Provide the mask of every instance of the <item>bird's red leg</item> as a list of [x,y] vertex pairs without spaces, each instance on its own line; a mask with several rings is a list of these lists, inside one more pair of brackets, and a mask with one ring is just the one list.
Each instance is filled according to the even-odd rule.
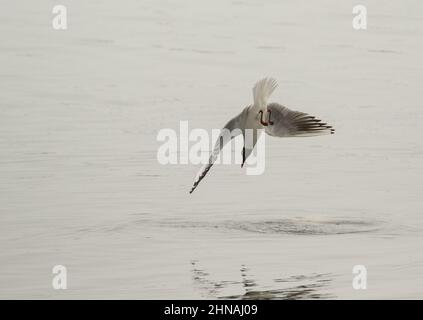
[[268,110],[269,115],[268,118],[268,124],[273,125],[274,123],[275,122],[271,121],[271,110]]
[[268,126],[268,123],[264,122],[263,119],[263,111],[259,111],[259,114],[261,114],[260,121],[260,123],[264,126]]

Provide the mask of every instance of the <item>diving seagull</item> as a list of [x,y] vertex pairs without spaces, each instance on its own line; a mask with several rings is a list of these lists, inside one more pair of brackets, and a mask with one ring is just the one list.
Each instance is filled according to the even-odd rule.
[[[240,114],[236,116],[227,123],[224,128],[236,134],[231,135],[231,139],[240,134],[244,136],[244,147],[242,152],[243,160],[241,168],[253,150],[259,136],[257,129],[264,129],[268,135],[278,137],[297,137],[312,136],[328,134],[333,134],[335,130],[330,126],[318,119],[305,113],[291,110],[277,103],[268,103],[269,98],[277,86],[276,80],[272,78],[264,78],[256,83],[253,89],[253,96],[254,104],[244,108]],[[221,144],[221,137],[219,137],[207,163],[200,169],[196,176],[192,187],[189,193],[192,193],[213,165],[224,146],[228,140]],[[246,148],[245,142],[245,129],[253,129],[252,148]]]

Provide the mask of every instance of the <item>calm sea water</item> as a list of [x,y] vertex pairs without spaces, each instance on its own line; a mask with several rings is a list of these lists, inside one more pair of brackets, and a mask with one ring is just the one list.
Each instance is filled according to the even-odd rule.
[[[123,1],[115,3],[78,1],[61,1],[68,8],[68,31],[54,31],[51,25],[53,1],[6,1],[0,15],[0,298],[185,298],[283,299],[288,298],[423,298],[423,215],[422,184],[423,162],[421,85],[423,81],[423,3],[419,1],[367,1],[368,29],[360,32],[351,27],[353,1],[269,1],[264,5],[259,1]],[[314,114],[336,127],[336,135],[299,139],[266,138],[266,170],[262,176],[249,176],[237,165],[215,166],[193,195],[187,194],[199,166],[191,165],[161,166],[157,160],[157,132],[162,128],[179,129],[179,120],[188,120],[190,128],[217,129],[252,101],[251,87],[263,76],[274,76],[280,84],[272,99],[294,109]],[[52,267],[59,264],[67,267],[68,290],[52,289]],[[367,269],[367,290],[353,290],[353,266],[364,265]]]

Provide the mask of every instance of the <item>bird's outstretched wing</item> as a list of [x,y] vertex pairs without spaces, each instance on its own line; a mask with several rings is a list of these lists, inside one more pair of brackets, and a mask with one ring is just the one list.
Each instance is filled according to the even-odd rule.
[[266,110],[270,111],[270,121],[274,124],[269,124],[265,129],[266,133],[272,136],[282,137],[301,136],[311,136],[329,134],[333,134],[335,130],[330,126],[315,117],[302,112],[291,110],[277,103],[269,103]]
[[264,78],[256,83],[254,87],[253,86],[253,91],[254,105],[260,109],[264,109],[270,96],[276,88],[277,87],[277,83],[275,79],[271,78]]
[[[196,176],[192,187],[189,193],[193,192],[201,181],[206,175],[210,169],[213,165],[224,146],[236,136],[243,133],[243,129],[245,120],[247,113],[247,108],[245,108],[240,114],[232,119],[226,124],[222,130],[220,135],[215,144],[215,146],[210,155],[208,163],[203,166],[198,172]],[[232,133],[228,136],[223,136],[229,132],[228,131]]]

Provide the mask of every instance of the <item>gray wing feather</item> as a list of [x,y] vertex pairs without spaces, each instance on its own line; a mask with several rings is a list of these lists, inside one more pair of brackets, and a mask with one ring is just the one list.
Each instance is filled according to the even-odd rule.
[[[244,125],[245,120],[247,113],[247,107],[241,113],[229,121],[224,127],[222,131],[226,129],[236,134],[231,134],[230,139],[223,139],[222,133],[220,135],[217,141],[213,150],[210,155],[208,163],[203,166],[199,171],[195,179],[192,187],[189,193],[193,192],[201,181],[207,174],[213,165],[224,146],[236,136],[242,133],[241,131]],[[235,132],[234,131],[235,129],[241,129]]]
[[269,124],[265,129],[266,133],[272,136],[281,137],[304,136],[311,136],[327,134],[333,134],[335,130],[330,126],[315,117],[302,112],[291,110],[277,103],[271,103],[266,107],[270,112],[270,120],[274,123],[271,125]]

